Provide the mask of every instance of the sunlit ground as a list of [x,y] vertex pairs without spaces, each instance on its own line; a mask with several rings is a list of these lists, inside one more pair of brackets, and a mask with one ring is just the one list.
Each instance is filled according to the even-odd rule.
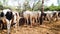
[[[11,34],[60,34],[60,21],[56,21],[58,22],[46,23],[44,21],[43,25],[31,27],[30,26],[26,27],[24,26],[20,26],[16,32],[13,27],[12,29],[11,27]],[[0,30],[0,34],[7,34],[7,30]]]

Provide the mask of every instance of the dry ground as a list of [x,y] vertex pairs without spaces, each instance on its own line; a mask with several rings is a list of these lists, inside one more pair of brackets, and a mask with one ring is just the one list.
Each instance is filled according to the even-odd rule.
[[[21,26],[20,26],[16,32],[13,27],[12,29],[11,27],[11,34],[60,34],[60,21],[56,21],[58,22],[46,23],[44,21],[43,25],[31,27],[27,26],[29,27]],[[0,34],[7,34],[7,30],[0,30]]]

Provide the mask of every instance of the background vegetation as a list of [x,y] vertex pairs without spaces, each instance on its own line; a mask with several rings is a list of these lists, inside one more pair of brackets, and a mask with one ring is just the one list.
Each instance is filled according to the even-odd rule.
[[[3,2],[3,4],[0,0],[0,10],[4,9],[9,8],[19,11],[24,11],[28,10],[32,11],[36,11],[40,10],[40,12],[42,7],[40,6],[42,5],[41,0],[39,0],[36,4],[36,2],[33,3],[33,7],[31,8],[29,4],[29,1],[26,0],[24,4],[23,5],[23,9],[21,9],[21,5],[19,3],[19,6],[16,6],[17,8],[9,6],[8,6],[7,2],[9,1],[7,0],[2,0]],[[58,6],[54,6],[54,4],[52,4],[52,5],[48,7],[49,6],[44,6],[44,11],[49,11],[47,10],[52,11],[60,11],[60,3]],[[18,0],[13,0],[16,1]],[[44,1],[46,2],[47,0]],[[58,2],[59,2],[59,1],[58,0]]]

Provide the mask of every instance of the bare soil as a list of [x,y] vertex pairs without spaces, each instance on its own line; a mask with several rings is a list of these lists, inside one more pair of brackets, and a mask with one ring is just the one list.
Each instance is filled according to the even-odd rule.
[[[11,28],[11,34],[60,34],[60,21],[57,21],[55,22],[50,23],[46,22],[48,23],[45,22],[41,25],[31,27],[29,26],[25,27],[27,26],[21,26],[17,29],[19,30],[15,30],[15,28]],[[3,29],[5,30],[0,30],[0,34],[7,34],[7,30]]]

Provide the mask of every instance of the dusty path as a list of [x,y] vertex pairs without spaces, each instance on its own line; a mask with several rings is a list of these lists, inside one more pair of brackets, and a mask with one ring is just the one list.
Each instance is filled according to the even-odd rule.
[[[20,26],[18,30],[16,32],[13,27],[11,30],[11,34],[60,34],[60,21],[56,22],[55,22],[48,24],[49,23],[45,23],[42,25],[30,28],[31,27],[28,27]],[[4,31],[0,30],[0,34],[7,34],[7,30],[2,30]]]

